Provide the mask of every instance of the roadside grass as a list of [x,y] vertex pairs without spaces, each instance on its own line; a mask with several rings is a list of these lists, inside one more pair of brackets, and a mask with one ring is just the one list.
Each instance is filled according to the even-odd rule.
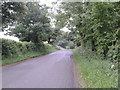
[[11,63],[22,61],[26,59],[38,56],[42,55],[42,53],[36,52],[28,52],[28,53],[17,56],[12,57],[4,59],[3,61],[2,59],[2,66],[9,64],[13,64]]
[[25,54],[21,54],[18,56],[10,57],[3,60],[2,61],[2,66],[10,64],[17,62],[23,61],[30,58],[34,58],[35,57],[44,55],[50,53],[57,51],[58,49],[55,48],[50,45],[48,47],[46,44],[47,48],[45,51],[37,52],[29,52]]
[[84,88],[118,88],[118,64],[112,63],[112,62],[108,60],[100,59],[102,58],[94,53],[89,52],[88,54],[88,52],[83,54],[84,53],[80,53],[79,50],[73,50],[74,56],[75,61],[77,66],[78,71],[84,80],[86,84],[85,84]]

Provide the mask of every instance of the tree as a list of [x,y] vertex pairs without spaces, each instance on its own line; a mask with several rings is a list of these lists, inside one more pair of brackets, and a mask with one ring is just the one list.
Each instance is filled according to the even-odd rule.
[[26,3],[27,9],[28,7],[27,14],[22,17],[19,22],[17,26],[13,29],[10,30],[12,31],[8,34],[13,35],[17,37],[22,41],[30,41],[36,43],[42,43],[43,41],[47,41],[47,34],[50,30],[50,21],[48,17],[47,18],[47,13],[48,13],[46,8],[47,8],[46,6],[42,6],[37,3],[33,3],[34,2],[30,3]]
[[[91,3],[86,2],[84,3],[65,3],[61,4],[59,11],[58,9],[58,14],[56,17],[56,24],[60,25],[60,27],[62,27],[67,26],[68,28],[75,27],[71,31],[75,32],[74,35],[74,39],[75,43],[79,46],[80,44],[82,48],[89,47],[92,51],[96,51],[101,54],[105,57],[109,57],[108,56],[115,58],[113,59],[118,59],[119,57],[119,48],[120,42],[119,38],[120,34],[120,25],[119,21],[120,23],[119,15],[120,17],[120,12],[118,8],[120,7],[120,2],[113,3],[107,2],[97,2]],[[63,22],[60,22],[62,17],[65,18],[61,21]],[[112,55],[109,53],[114,52]],[[111,50],[112,49],[114,50]]]
[[21,18],[24,13],[25,15],[26,8],[27,10],[25,3],[21,2],[1,2],[0,6],[2,11],[0,12],[2,15],[2,19],[3,29],[8,27],[9,25],[13,25],[14,22],[18,20],[19,20],[20,16]]
[[[60,7],[60,10],[58,11],[58,15],[56,16],[57,20],[56,19],[56,24],[60,25],[61,27],[65,27],[65,26],[70,29],[72,34],[73,33],[75,34],[72,36],[76,36],[78,33],[80,37],[80,41],[78,42],[81,42],[81,46],[84,47],[84,43],[85,39],[84,40],[85,35],[84,34],[84,30],[80,29],[84,23],[85,22],[82,22],[83,17],[84,19],[84,12],[82,3],[75,2],[73,3],[62,3]],[[62,21],[61,19],[62,17]]]

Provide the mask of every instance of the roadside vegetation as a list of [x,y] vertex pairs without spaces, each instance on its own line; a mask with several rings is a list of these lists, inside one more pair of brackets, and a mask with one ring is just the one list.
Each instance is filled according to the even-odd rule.
[[[74,52],[74,56],[75,62],[77,66],[77,69],[80,75],[82,75],[82,77],[85,82],[84,81],[85,85],[81,87],[88,88],[118,88],[118,64],[115,63],[110,61],[111,60],[106,60],[102,58],[100,58],[102,57],[93,52],[84,52],[84,53],[81,51],[77,49],[72,51]],[[80,82],[82,83],[81,80]]]
[[79,50],[75,51],[74,50],[74,55],[78,69],[78,71],[81,71],[83,78],[84,78],[87,85],[84,87],[91,88],[118,88],[118,66],[120,59],[120,8],[120,2],[83,2],[85,3],[77,2],[67,2],[65,3],[61,3],[59,6],[58,14],[56,16],[57,20],[56,21],[56,26],[61,27],[61,28],[65,27],[69,28],[71,35],[71,37],[69,37],[69,40],[74,42],[75,46]]
[[[2,17],[2,30],[7,32],[7,34],[13,36],[18,37],[21,42],[17,42],[13,41],[5,40],[2,41],[2,55],[3,65],[13,62],[14,62],[25,59],[27,57],[31,57],[36,56],[47,53],[53,51],[53,47],[62,49],[64,48],[69,49],[73,49],[78,47],[79,49],[74,51],[74,56],[78,67],[78,71],[81,70],[82,75],[85,80],[87,85],[86,87],[95,88],[107,88],[107,87],[111,88],[117,87],[118,78],[118,74],[117,73],[118,69],[117,67],[120,61],[120,2],[83,2],[85,3],[79,2],[67,2],[61,3],[61,0],[58,1],[51,4],[56,7],[49,7],[45,5],[43,5],[37,2],[5,2],[1,3],[2,7],[2,10],[0,14]],[[68,29],[68,32],[62,31],[63,28],[65,28],[64,30]],[[49,44],[44,44],[46,42]]]
[[53,52],[58,50],[61,48],[56,47],[56,48],[49,44],[44,44],[43,47],[35,46],[35,45],[34,43],[22,42],[18,42],[11,40],[4,39],[0,39],[2,42],[2,65],[12,64],[12,63],[21,61],[31,58],[39,56]]
[[[2,65],[10,64],[15,62],[23,60],[29,58],[33,57],[38,56],[52,52],[61,49],[52,44],[56,39],[57,36],[59,36],[59,30],[56,30],[58,29],[52,27],[50,23],[50,20],[48,10],[50,8],[45,5],[42,5],[37,2],[26,2],[28,3],[20,2],[3,2],[2,4],[1,2],[2,10],[0,14],[1,16],[2,14],[2,29],[3,33],[4,31],[8,32],[5,34],[12,36],[18,37],[20,42],[17,42],[12,40],[0,39],[2,48]],[[47,44],[44,44],[44,42],[47,42]]]

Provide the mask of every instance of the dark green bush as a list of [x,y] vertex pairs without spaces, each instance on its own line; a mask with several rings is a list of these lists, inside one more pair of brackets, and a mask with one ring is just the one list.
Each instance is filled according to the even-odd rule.
[[24,54],[31,51],[36,51],[37,49],[36,45],[34,43],[28,42],[17,42],[13,40],[4,39],[0,39],[2,46],[2,57],[3,61],[5,58],[17,56]]
[[119,53],[120,49],[120,46],[110,46],[109,49],[108,53],[108,57],[112,60],[116,60],[119,61],[120,59],[120,51]]

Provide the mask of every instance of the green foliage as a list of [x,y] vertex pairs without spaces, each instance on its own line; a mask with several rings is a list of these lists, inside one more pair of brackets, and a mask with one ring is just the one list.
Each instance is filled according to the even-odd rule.
[[120,61],[120,57],[119,50],[120,52],[120,47],[114,46],[110,46],[109,49],[108,54],[108,58],[110,58],[112,60],[117,60],[119,62]]
[[75,35],[71,32],[68,32],[60,31],[61,35],[60,33],[56,38],[55,42],[52,44],[57,45],[63,48],[71,49],[75,48],[75,46],[72,40],[73,40],[73,36],[71,35]]
[[40,3],[34,2],[28,2],[30,3],[26,3],[27,11],[26,9],[26,14],[22,17],[21,17],[19,22],[18,23],[15,28],[11,29],[11,32],[10,30],[9,35],[13,35],[19,38],[21,42],[22,41],[26,41],[28,42],[30,41],[34,43],[41,43],[42,45],[43,41],[47,41],[48,35],[46,34],[50,34],[51,31],[50,26],[50,21],[48,17],[47,18],[47,13],[48,13],[46,8],[48,7],[40,5],[38,4]]
[[[72,36],[74,36],[73,40],[77,46],[82,46],[80,47],[85,48],[87,47],[91,49],[91,51],[96,51],[100,54],[104,56],[105,58],[108,57],[112,60],[118,60],[119,58],[120,36],[120,9],[117,8],[120,8],[120,2],[113,3],[109,2],[95,2],[93,3],[89,2],[85,2],[84,5],[82,3],[78,3],[74,2],[72,3],[61,3],[60,7],[59,12],[62,11],[56,16],[57,20],[56,23],[63,24],[60,26],[67,26],[73,32],[74,32]],[[61,19],[60,17],[62,17],[64,18],[62,23],[60,23]],[[114,47],[114,51],[113,49]]]
[[54,46],[50,44],[45,44],[45,48],[44,52],[47,53],[45,52],[49,53],[54,52],[58,50],[61,50],[61,48],[56,46]]
[[1,40],[2,42],[2,57],[3,61],[5,58],[17,56],[22,55],[28,52],[32,51],[36,51],[38,48],[34,45],[36,44],[24,42],[18,42],[11,40],[3,39]]
[[4,39],[0,39],[2,46],[1,44],[2,48],[2,65],[10,64],[16,62],[22,61],[29,58],[35,57],[46,54],[59,50],[60,50],[60,48],[56,48],[56,45],[54,48],[53,46],[49,44],[45,44],[42,48],[41,44],[40,47],[38,44],[36,47],[36,44],[28,42],[18,42],[11,40]]
[[[48,15],[48,10],[49,8],[45,5],[41,5],[37,2],[30,2],[24,3],[14,2],[16,3],[12,2],[5,2],[0,5],[2,5],[3,13],[2,11],[3,17],[2,15],[3,21],[3,23],[7,25],[7,19],[8,21],[9,19],[8,23],[13,23],[10,25],[15,27],[9,27],[9,31],[10,32],[6,33],[12,36],[18,37],[20,41],[25,41],[30,42],[30,41],[36,44],[37,46],[38,44],[42,45],[44,41],[48,41],[48,43],[53,43],[55,41],[57,33],[57,30],[56,29],[51,27],[50,23],[50,19]],[[13,16],[14,17],[12,18],[10,17],[11,15],[12,16],[13,15]],[[13,19],[14,18],[17,18],[15,20]],[[21,15],[22,13],[23,13],[25,14]],[[14,15],[12,14],[15,14],[15,17]],[[8,16],[6,15],[10,15],[10,16],[9,16]],[[20,13],[21,13],[20,15],[19,13]],[[19,15],[18,17],[18,13]],[[6,23],[4,23],[5,21]]]
[[[12,57],[4,58],[4,60],[2,60],[2,66],[9,64],[11,64],[17,62],[18,62],[29,59],[29,58],[33,58],[38,56],[43,55],[43,51],[42,53],[33,51],[30,51],[24,54],[20,54],[22,55]],[[44,54],[45,54],[45,53],[44,52]]]
[[77,67],[78,73],[79,71],[81,75],[80,76],[82,75],[82,78],[85,80],[86,84],[84,87],[85,88],[118,88],[118,64],[117,64],[113,62],[108,61],[110,60],[105,60],[103,59],[95,53],[91,52],[86,52],[82,53],[82,51],[78,50],[74,50],[74,56]]
[[24,13],[25,15],[26,7],[25,3],[21,2],[5,2],[4,0],[4,2],[0,4],[0,6],[2,10],[0,13],[1,14],[2,12],[2,22],[3,28],[7,28],[8,26],[13,24],[15,20],[16,21],[20,19],[19,18],[23,16]]

